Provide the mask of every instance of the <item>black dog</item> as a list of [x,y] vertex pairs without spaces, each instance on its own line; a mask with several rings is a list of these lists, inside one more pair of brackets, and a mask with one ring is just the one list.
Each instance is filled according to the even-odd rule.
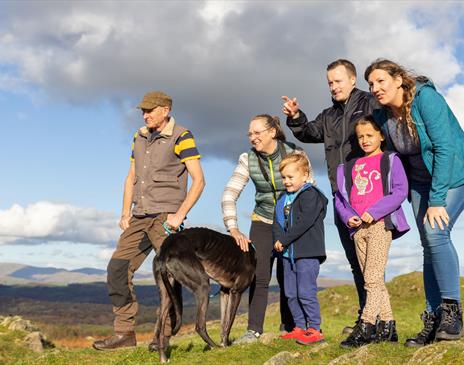
[[167,361],[166,351],[167,343],[164,333],[167,317],[172,304],[176,313],[175,326],[172,332],[172,336],[176,334],[181,325],[181,301],[178,290],[174,290],[172,283],[175,281],[191,290],[196,297],[197,307],[196,330],[203,340],[211,347],[217,347],[216,343],[209,337],[206,328],[206,314],[208,306],[210,286],[209,279],[213,279],[221,285],[221,347],[229,346],[229,335],[242,294],[250,285],[254,277],[256,266],[255,251],[250,244],[250,252],[243,252],[232,237],[206,228],[191,228],[178,233],[168,236],[162,245],[159,253],[155,258],[153,264],[154,275],[160,291],[160,314],[155,331],[155,338],[158,337],[158,348],[160,355],[160,361],[163,363]]

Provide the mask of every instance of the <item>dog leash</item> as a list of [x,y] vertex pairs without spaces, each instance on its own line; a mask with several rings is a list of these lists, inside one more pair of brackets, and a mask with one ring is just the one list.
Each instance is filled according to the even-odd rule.
[[181,224],[175,231],[171,230],[167,225],[167,224],[166,220],[162,225],[164,229],[166,234],[169,235],[174,234],[172,233],[177,233],[183,230],[184,230],[184,225],[182,222]]

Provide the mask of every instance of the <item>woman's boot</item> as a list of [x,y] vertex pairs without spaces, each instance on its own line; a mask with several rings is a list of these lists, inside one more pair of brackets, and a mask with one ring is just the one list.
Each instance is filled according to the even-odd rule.
[[396,329],[396,322],[393,320],[389,321],[385,321],[379,320],[376,324],[375,338],[374,341],[377,342],[398,342],[398,335]]
[[462,337],[461,332],[463,325],[461,304],[458,301],[450,299],[443,299],[443,301],[438,308],[437,312],[439,317],[439,322],[438,327],[436,333],[436,340],[457,340]]
[[354,328],[352,333],[348,337],[347,339],[341,342],[340,346],[344,348],[348,348],[359,347],[372,342],[374,340],[375,332],[375,325],[367,322],[361,319]]
[[424,324],[424,328],[413,338],[407,338],[405,345],[407,347],[422,347],[433,342],[435,339],[436,332],[438,325],[438,320],[434,312],[428,312],[424,311],[424,313],[420,316]]

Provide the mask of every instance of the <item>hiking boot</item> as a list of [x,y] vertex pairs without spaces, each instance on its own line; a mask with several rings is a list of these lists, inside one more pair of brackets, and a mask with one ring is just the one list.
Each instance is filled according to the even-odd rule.
[[362,311],[360,308],[358,311],[358,317],[356,321],[355,322],[354,326],[345,326],[342,331],[342,334],[351,334],[358,323],[359,323],[361,315],[362,315]]
[[378,343],[379,342],[393,342],[397,343],[398,341],[398,335],[396,329],[396,324],[395,320],[387,321],[380,320],[376,322],[376,328],[374,342]]
[[247,330],[247,332],[241,337],[235,341],[234,342],[233,344],[247,344],[257,342],[259,338],[262,335],[258,332],[253,330]]
[[278,338],[282,339],[286,339],[284,340],[291,339],[296,339],[300,336],[304,334],[307,331],[299,327],[295,327],[292,331],[285,334],[283,334]]
[[462,313],[461,307],[459,302],[455,300],[449,299],[443,299],[443,301],[438,308],[437,312],[439,317],[439,323],[437,327],[436,334],[436,340],[457,340],[462,337],[461,332],[463,326]]
[[434,341],[438,324],[438,320],[436,316],[433,312],[428,312],[424,311],[421,317],[424,324],[424,328],[417,334],[415,338],[408,338],[405,343],[405,347],[422,347],[431,343]]
[[[151,352],[157,352],[159,349],[158,338],[154,337],[153,338],[151,342],[150,342],[148,346],[148,350]],[[170,337],[171,336],[166,336],[165,339],[165,347],[163,348],[167,349],[169,347]]]
[[361,319],[358,323],[354,328],[352,333],[348,337],[347,339],[341,342],[340,346],[343,348],[350,348],[359,347],[372,342],[374,338],[376,326]]
[[306,331],[296,339],[296,343],[303,345],[310,345],[315,343],[324,342],[324,335],[323,337],[322,331],[317,331],[319,330],[312,328],[310,328]]
[[94,349],[99,350],[111,350],[120,348],[131,347],[136,347],[136,339],[135,332],[131,331],[130,332],[118,333],[112,336],[102,340],[95,341],[92,345]]

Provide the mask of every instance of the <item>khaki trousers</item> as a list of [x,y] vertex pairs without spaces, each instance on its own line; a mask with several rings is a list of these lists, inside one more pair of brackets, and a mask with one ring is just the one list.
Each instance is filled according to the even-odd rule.
[[[141,265],[145,259],[153,249],[158,252],[165,238],[167,237],[162,224],[166,221],[167,213],[163,213],[155,217],[141,217],[143,218],[132,217],[130,221],[129,226],[121,235],[116,248],[108,265],[107,271],[108,275],[107,278],[109,294],[113,307],[113,311],[115,315],[114,326],[115,332],[124,332],[133,331],[135,326],[135,319],[138,309],[138,305],[133,284],[133,277],[135,272]],[[171,327],[170,318],[168,318],[166,329],[166,336],[170,335]]]

